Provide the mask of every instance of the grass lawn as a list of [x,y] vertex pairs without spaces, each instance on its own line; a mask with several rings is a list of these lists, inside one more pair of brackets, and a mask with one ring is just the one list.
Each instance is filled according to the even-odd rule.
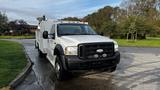
[[0,39],[33,39],[35,37],[33,36],[0,36]]
[[0,87],[6,86],[21,72],[26,65],[27,64],[27,60],[26,60],[22,45],[18,44],[20,43],[15,42],[0,40]]
[[144,47],[160,47],[160,39],[155,39],[151,38],[153,39],[140,40],[134,41],[128,41],[125,39],[116,39],[116,40],[120,46],[131,46]]

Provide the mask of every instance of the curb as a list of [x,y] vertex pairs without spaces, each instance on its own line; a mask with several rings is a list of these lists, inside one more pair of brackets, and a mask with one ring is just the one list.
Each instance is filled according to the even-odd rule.
[[28,62],[26,66],[20,74],[12,81],[11,82],[9,85],[10,88],[13,89],[19,85],[19,84],[23,82],[26,77],[30,72],[32,69],[32,67],[33,63],[32,63],[30,58],[27,53],[25,47],[21,44],[23,47],[23,51],[24,49],[25,55],[26,57]]

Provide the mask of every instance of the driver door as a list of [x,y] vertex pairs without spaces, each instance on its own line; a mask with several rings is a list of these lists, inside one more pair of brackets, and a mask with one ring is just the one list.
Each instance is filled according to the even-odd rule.
[[49,35],[48,44],[48,51],[47,49],[48,52],[47,57],[51,60],[51,64],[53,62],[54,58],[54,49],[56,45],[55,38],[55,24],[54,24],[51,29],[49,33],[50,34],[52,35]]

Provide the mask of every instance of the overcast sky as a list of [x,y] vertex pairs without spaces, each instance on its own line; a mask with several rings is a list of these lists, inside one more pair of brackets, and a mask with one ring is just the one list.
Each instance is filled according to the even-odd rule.
[[58,19],[58,18],[62,18],[70,16],[74,17],[83,17],[86,15],[96,11],[101,8],[108,5],[113,6],[117,6],[120,4],[121,0],[0,0],[0,11],[5,12],[10,20],[20,19],[24,19],[26,21],[31,24],[36,24],[36,17],[37,17],[41,16],[45,14],[47,18]]

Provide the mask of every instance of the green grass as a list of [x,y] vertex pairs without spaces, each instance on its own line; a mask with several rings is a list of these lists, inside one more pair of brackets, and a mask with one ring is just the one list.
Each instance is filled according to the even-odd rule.
[[26,60],[22,45],[19,44],[19,43],[8,41],[0,40],[0,87],[6,86],[21,72],[26,65],[27,64],[27,60]]
[[35,37],[33,36],[0,36],[0,39],[33,39]]
[[134,41],[128,41],[125,39],[116,39],[116,40],[120,46],[131,46],[144,47],[160,47],[160,39],[155,39],[151,38],[153,39],[140,40]]

